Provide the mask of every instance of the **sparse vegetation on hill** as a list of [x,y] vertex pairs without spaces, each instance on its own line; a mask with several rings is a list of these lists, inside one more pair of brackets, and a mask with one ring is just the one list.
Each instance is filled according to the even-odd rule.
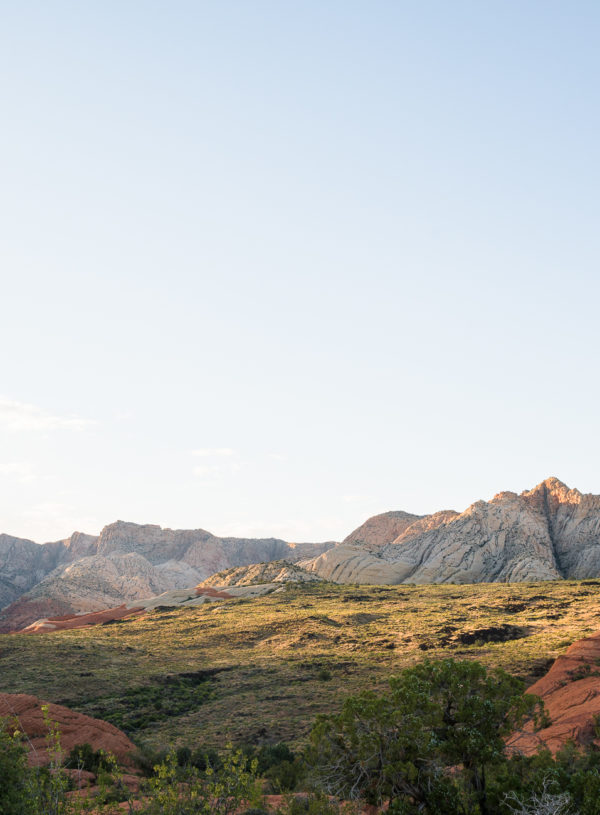
[[[27,766],[26,743],[19,731],[19,723],[0,719],[0,815],[116,815],[124,810],[141,815],[311,815],[356,815],[360,812],[388,812],[397,815],[600,815],[600,750],[578,750],[569,744],[554,758],[546,748],[528,757],[506,750],[506,737],[527,720],[542,725],[546,715],[538,698],[523,693],[523,683],[499,669],[489,671],[478,661],[447,659],[420,663],[390,679],[388,689],[380,695],[367,690],[345,699],[340,712],[316,718],[308,747],[297,757],[284,744],[215,753],[172,748],[146,765],[146,778],[122,775],[114,758],[83,743],[64,757],[57,728],[45,713],[49,767]],[[265,798],[267,778],[273,787],[284,778],[289,796]],[[295,766],[295,775],[285,772]]]
[[[120,724],[135,741],[157,747],[167,744],[194,746],[201,734],[204,747],[221,747],[228,741],[258,745],[283,741],[297,747],[304,745],[316,714],[339,710],[342,698],[363,689],[383,690],[389,676],[428,657],[477,659],[489,667],[500,667],[529,683],[546,672],[552,661],[574,641],[596,631],[600,617],[600,586],[598,581],[548,583],[408,586],[350,586],[322,583],[287,586],[282,592],[250,600],[224,602],[192,608],[160,610],[104,626],[48,634],[0,636],[0,691],[32,693],[99,718],[123,714]],[[190,674],[203,677],[199,686],[187,686]]]

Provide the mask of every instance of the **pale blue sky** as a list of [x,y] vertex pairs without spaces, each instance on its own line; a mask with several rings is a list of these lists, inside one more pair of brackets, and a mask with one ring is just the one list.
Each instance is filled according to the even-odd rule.
[[218,534],[278,535],[292,540],[340,539],[371,514],[393,508],[421,512],[464,507],[501,489],[522,490],[553,474],[585,491],[600,492],[599,379],[599,144],[600,6],[594,2],[393,2],[334,0],[247,2],[30,2],[0,3],[0,233],[2,374],[0,384],[0,530],[44,541],[79,529],[92,532],[116,518],[176,527],[204,527]]

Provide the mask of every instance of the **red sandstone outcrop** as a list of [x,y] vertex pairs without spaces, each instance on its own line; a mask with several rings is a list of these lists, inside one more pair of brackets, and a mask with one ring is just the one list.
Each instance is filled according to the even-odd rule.
[[78,615],[71,614],[39,619],[22,630],[27,633],[46,633],[53,631],[65,630],[103,624],[139,614],[146,610],[141,607],[128,607],[124,604],[114,608]]
[[535,732],[531,723],[509,740],[508,745],[510,749],[530,755],[545,745],[554,753],[571,740],[578,746],[600,745],[600,632],[589,637],[575,642],[554,663],[548,673],[529,688],[528,692],[539,696],[544,702],[551,721],[551,726]]
[[47,765],[50,761],[46,740],[48,729],[44,721],[42,706],[47,705],[49,718],[57,727],[60,732],[61,749],[66,756],[75,745],[87,743],[96,751],[101,749],[114,755],[122,766],[131,766],[131,757],[135,750],[135,746],[122,731],[107,722],[78,713],[63,706],[44,702],[38,698],[30,695],[0,693],[0,716],[18,720],[18,726],[27,737],[26,743],[29,750],[29,762],[33,765]]
[[214,602],[232,600],[238,598],[254,598],[281,589],[281,584],[275,582],[260,584],[248,583],[225,585],[200,585],[195,588],[165,592],[159,595],[109,609],[76,615],[72,614],[40,618],[17,633],[37,634],[53,632],[115,622],[145,613],[161,607],[177,608],[200,605],[206,602]]

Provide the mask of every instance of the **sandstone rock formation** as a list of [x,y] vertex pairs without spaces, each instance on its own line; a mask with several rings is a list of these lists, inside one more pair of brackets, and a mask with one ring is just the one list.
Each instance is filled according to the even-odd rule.
[[294,561],[325,550],[334,544],[291,544],[279,539],[219,538],[204,530],[172,530],[153,525],[140,525],[119,521],[104,528],[98,537],[76,533],[68,539],[40,546],[30,541],[0,535],[0,606],[6,606],[0,613],[0,632],[18,630],[41,618],[93,612],[154,596],[166,591],[187,588],[224,569],[285,558]]
[[[510,492],[500,493],[489,502],[478,501],[461,514],[449,511],[421,517],[392,512],[371,518],[341,544],[308,561],[299,561],[300,565],[326,579],[359,583],[500,582],[592,577],[600,574],[600,496],[584,495],[567,487],[555,478],[550,478],[531,490],[518,495]],[[398,528],[400,533],[391,538]]]
[[8,605],[44,578],[57,565],[61,552],[61,542],[51,544],[41,547],[32,541],[1,534],[0,539],[0,608]]
[[102,750],[112,753],[122,766],[131,766],[132,756],[136,749],[134,745],[122,731],[107,722],[78,713],[63,706],[44,702],[37,697],[23,694],[14,694],[0,693],[0,717],[6,717],[17,721],[18,727],[27,737],[29,764],[36,766],[43,766],[50,763],[51,758],[48,754],[46,738],[48,732],[41,706],[47,705],[49,719],[56,724],[60,733],[61,749],[66,756],[74,746],[89,743],[95,751]]
[[[244,583],[236,585],[212,585],[202,584],[194,588],[170,590],[159,595],[134,601],[101,611],[76,614],[73,613],[40,618],[20,630],[22,633],[37,634],[111,623],[124,619],[140,615],[155,609],[197,606],[209,602],[220,602],[238,599],[251,599],[282,590],[281,581],[268,583]],[[320,579],[308,575],[308,580]],[[258,568],[266,564],[257,564]],[[242,571],[247,568],[253,567],[241,567]]]
[[220,572],[202,582],[201,587],[214,586],[224,587],[243,586],[272,583],[303,582],[311,582],[323,580],[318,575],[307,571],[296,564],[285,560],[279,560],[270,562],[253,564],[249,566],[242,566]]
[[410,526],[423,517],[402,511],[390,511],[370,518],[344,539],[343,544],[349,545],[356,544],[360,546],[364,545],[381,546],[394,540]]
[[[278,539],[255,539],[218,538],[205,530],[172,530],[121,522],[108,525],[98,537],[75,533],[70,539],[40,546],[32,542],[0,535],[0,602],[10,604],[0,612],[0,633],[22,629],[39,619],[95,612],[127,604],[130,608],[163,593],[188,589],[225,570],[243,569],[216,579],[210,585],[242,585],[308,579],[307,572],[315,578],[354,583],[500,582],[592,577],[600,575],[600,496],[584,495],[552,477],[522,495],[504,491],[488,502],[478,501],[460,514],[449,510],[422,517],[404,512],[390,512],[371,518],[339,544],[290,544]],[[284,560],[296,565],[268,568],[254,564]]]
[[570,646],[554,663],[548,673],[529,688],[528,692],[538,696],[543,700],[551,721],[550,726],[536,732],[529,722],[522,731],[514,735],[508,742],[509,749],[531,755],[541,747],[547,747],[554,753],[569,741],[578,746],[588,747],[592,744],[600,748],[600,636],[599,632]]

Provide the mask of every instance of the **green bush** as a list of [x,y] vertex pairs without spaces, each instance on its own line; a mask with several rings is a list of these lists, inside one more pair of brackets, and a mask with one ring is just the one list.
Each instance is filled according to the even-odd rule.
[[110,770],[114,764],[103,750],[95,751],[88,742],[73,746],[65,762],[64,766],[69,769],[78,769],[97,774],[99,770]]
[[241,749],[248,760],[257,760],[257,773],[259,777],[267,779],[270,783],[270,791],[276,794],[291,792],[297,789],[300,781],[305,774],[305,766],[301,757],[296,756],[284,741],[276,744],[262,745],[258,748],[251,745],[244,745]]
[[541,719],[541,704],[537,698],[523,694],[523,683],[500,670],[489,672],[478,662],[448,660],[426,661],[404,671],[390,680],[390,691],[380,697],[368,690],[346,700],[339,715],[319,716],[311,734],[311,743],[307,756],[315,780],[327,792],[336,796],[362,800],[380,806],[385,803],[396,813],[426,812],[435,815],[470,812],[491,815],[487,777],[490,770],[506,761],[504,739],[528,718]]
[[26,753],[19,734],[15,727],[7,720],[0,720],[0,815],[28,815],[29,785],[26,758]]
[[251,809],[257,808],[261,801],[261,795],[256,779],[256,760],[249,764],[241,751],[231,751],[225,756],[221,768],[217,770],[208,767],[202,775],[194,766],[190,765],[183,769],[178,765],[176,751],[171,751],[163,763],[155,767],[155,775],[148,783],[147,789],[148,801],[139,812],[143,815],[232,815],[244,806]]

